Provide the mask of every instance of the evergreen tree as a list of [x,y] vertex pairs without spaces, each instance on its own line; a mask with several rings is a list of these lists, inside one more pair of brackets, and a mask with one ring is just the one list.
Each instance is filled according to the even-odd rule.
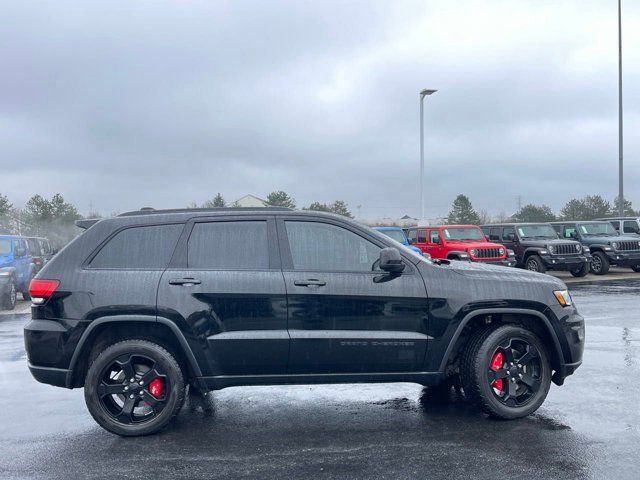
[[203,203],[203,208],[218,208],[227,207],[226,202],[220,192],[218,192],[214,198]]
[[268,206],[281,207],[285,207],[293,209],[296,207],[295,200],[291,197],[284,191],[272,191],[267,197],[266,203]]
[[344,201],[340,200],[336,200],[330,207],[330,211],[337,214],[350,218],[353,218],[353,216],[349,210],[347,205]]
[[468,197],[460,193],[453,202],[451,211],[449,213],[447,219],[447,224],[473,224],[477,225],[481,222],[478,214],[474,209]]
[[521,208],[513,217],[516,222],[550,222],[556,220],[556,216],[548,206],[544,205],[539,206],[531,204],[528,204]]
[[[633,209],[632,202],[624,198],[623,216],[635,216],[640,213],[637,212]],[[619,201],[619,197],[616,197],[613,203],[612,209],[610,213],[611,216],[619,216],[619,207],[620,203]]]

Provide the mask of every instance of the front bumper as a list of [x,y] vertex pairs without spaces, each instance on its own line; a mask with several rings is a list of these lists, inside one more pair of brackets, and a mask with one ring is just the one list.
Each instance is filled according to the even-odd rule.
[[640,252],[634,252],[626,253],[628,252],[610,251],[605,251],[605,255],[606,254],[610,263],[614,265],[628,267],[640,265]]
[[563,255],[553,255],[548,254],[544,255],[540,255],[548,270],[575,270],[582,267],[582,266],[591,262],[591,255],[585,254],[565,256]]
[[517,264],[516,263],[515,257],[508,257],[508,258],[496,260],[471,260],[478,263],[502,266],[513,267]]

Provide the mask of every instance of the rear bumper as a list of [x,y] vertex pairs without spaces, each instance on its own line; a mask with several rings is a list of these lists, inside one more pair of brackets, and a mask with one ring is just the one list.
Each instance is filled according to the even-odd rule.
[[57,368],[36,366],[28,362],[28,367],[32,375],[38,382],[60,387],[68,387],[67,380],[70,376],[70,371],[66,369],[61,369]]

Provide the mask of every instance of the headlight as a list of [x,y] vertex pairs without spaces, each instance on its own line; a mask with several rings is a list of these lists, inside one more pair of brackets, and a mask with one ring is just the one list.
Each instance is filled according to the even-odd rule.
[[501,256],[505,254],[505,250],[504,248],[500,248],[499,251],[499,255],[501,255]]
[[579,253],[582,251],[582,248],[580,244],[576,244],[576,252]]
[[547,248],[549,252],[549,253],[553,254],[555,249],[553,245],[549,245]]
[[614,248],[613,249],[617,250],[619,248],[619,244],[616,242],[614,242],[610,245]]
[[476,257],[477,257],[478,252],[477,249],[471,249],[470,252],[471,256]]
[[559,291],[554,291],[553,293],[557,300],[560,305],[565,306],[571,306],[572,304],[572,299],[568,291],[569,290],[561,290]]

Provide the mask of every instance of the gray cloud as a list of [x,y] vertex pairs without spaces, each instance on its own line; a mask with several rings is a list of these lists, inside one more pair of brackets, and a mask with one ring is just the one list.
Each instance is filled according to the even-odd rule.
[[[514,210],[517,194],[526,202],[546,203],[558,210],[569,197],[597,193],[613,199],[617,183],[616,11],[607,1],[449,2],[218,2],[159,2],[65,3],[65,7],[17,2],[5,5],[0,40],[0,154],[4,174],[1,190],[19,204],[35,193],[62,193],[86,212],[90,202],[105,213],[144,206],[173,207],[206,200],[220,190],[229,200],[250,192],[261,196],[276,188],[290,191],[300,205],[341,198],[368,217],[418,213],[418,91],[425,86],[441,90],[427,102],[428,215],[444,215],[456,193],[467,193],[478,207],[495,213]],[[625,5],[625,95],[627,196],[640,205],[639,166],[640,143],[633,133],[639,126],[640,6]]]

